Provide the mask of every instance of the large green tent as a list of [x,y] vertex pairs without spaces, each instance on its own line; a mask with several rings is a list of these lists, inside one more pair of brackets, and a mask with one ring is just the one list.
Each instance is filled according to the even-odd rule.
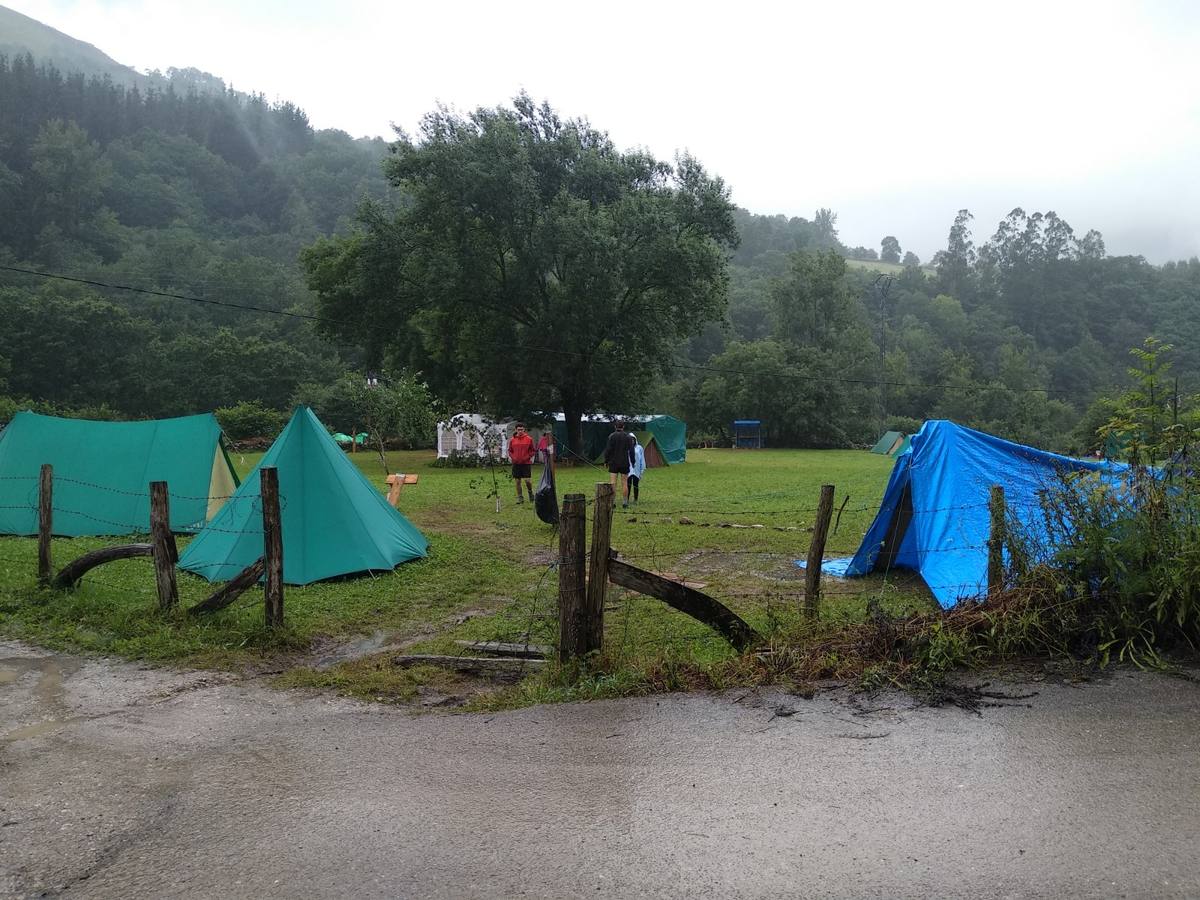
[[[671,464],[686,462],[686,423],[668,415],[626,416],[611,416],[595,415],[586,417],[582,420],[583,446],[582,456],[588,461],[602,457],[608,437],[614,431],[613,420],[622,419],[628,422],[631,430],[648,432],[654,435],[666,463]],[[560,458],[568,458],[565,419],[560,412],[553,423],[555,441],[559,448]]]
[[0,436],[0,534],[30,535],[38,532],[38,479],[42,463],[53,466],[53,532],[62,536],[114,535],[149,532],[149,482],[166,480],[170,494],[170,524],[174,531],[195,531],[216,515],[237,486],[237,478],[223,446],[220,426],[212,414],[144,421],[116,422],[59,418],[26,411],[17,413]]
[[426,556],[429,542],[404,516],[394,509],[340,448],[308,407],[298,407],[289,423],[220,514],[196,536],[180,556],[179,566],[212,581],[228,580],[263,555],[260,495],[260,471],[263,466],[275,466],[278,472],[283,546],[284,582],[298,586],[346,574],[388,570],[405,561]]

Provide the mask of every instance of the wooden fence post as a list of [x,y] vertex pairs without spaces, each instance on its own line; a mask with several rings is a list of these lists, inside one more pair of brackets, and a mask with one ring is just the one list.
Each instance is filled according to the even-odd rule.
[[1003,555],[1006,527],[1006,505],[1004,489],[1001,485],[992,485],[989,500],[990,528],[988,544],[987,583],[988,596],[991,597],[999,593],[1004,587],[1004,560]]
[[806,564],[806,575],[804,613],[807,618],[816,619],[819,615],[820,583],[824,550],[833,508],[834,485],[823,485],[821,489],[817,515],[813,528],[813,532]]
[[264,592],[265,619],[268,627],[280,627],[284,623],[283,553],[277,469],[273,466],[260,469],[260,491],[262,506],[265,581]]
[[157,590],[160,608],[165,611],[175,606],[178,602],[178,593],[175,569],[177,558],[177,549],[170,525],[168,484],[164,481],[155,481],[150,483],[150,523]]
[[51,464],[41,464],[39,486],[38,581],[42,586],[49,586],[52,576],[52,557],[51,542],[53,526],[53,472]]
[[614,489],[610,482],[596,483],[596,493],[593,512],[593,525],[588,574],[586,613],[589,651],[602,649],[603,639],[603,616],[608,580],[608,568],[612,519],[615,499]]
[[586,533],[586,499],[582,493],[565,494],[560,514],[559,531],[559,659],[564,662],[586,652],[586,634],[584,614],[586,599],[585,539]]

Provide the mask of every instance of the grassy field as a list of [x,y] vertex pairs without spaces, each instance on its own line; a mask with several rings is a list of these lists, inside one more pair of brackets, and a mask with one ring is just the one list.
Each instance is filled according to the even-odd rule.
[[[905,266],[901,264],[873,260],[857,260],[846,258],[846,267],[865,269],[891,275],[898,275],[904,271]],[[921,266],[922,271],[928,275],[936,275],[936,270],[931,266]]]
[[[286,589],[284,633],[271,635],[263,626],[261,591],[247,592],[231,609],[200,619],[157,613],[151,562],[143,559],[109,564],[89,574],[75,592],[38,591],[35,584],[36,541],[26,538],[0,538],[0,633],[49,646],[200,666],[296,668],[289,683],[328,684],[363,695],[403,694],[427,676],[419,672],[396,679],[355,663],[320,673],[304,667],[315,651],[364,637],[421,652],[462,652],[455,640],[493,639],[553,644],[556,640],[557,535],[536,518],[530,504],[518,505],[508,471],[433,468],[431,452],[389,453],[390,469],[419,473],[420,483],[405,488],[399,507],[431,540],[430,556],[389,573]],[[766,634],[796,625],[803,576],[792,561],[806,555],[820,484],[836,485],[835,510],[846,503],[826,554],[843,555],[854,550],[874,515],[892,460],[860,451],[692,450],[685,465],[646,471],[640,504],[615,514],[612,545],[631,563],[699,583]],[[705,665],[734,656],[726,642],[705,627],[655,600],[612,588],[606,615],[606,653],[615,666],[636,669],[669,658]],[[861,620],[868,597],[879,597],[895,612],[927,608],[931,601],[911,580],[832,582],[821,614],[826,621]],[[591,497],[604,472],[585,466],[559,469],[558,493],[581,492]],[[60,566],[87,550],[120,542],[116,538],[56,539],[53,559]],[[203,579],[180,572],[181,607],[190,606],[213,590]],[[352,458],[382,490],[384,470],[377,455],[361,453]],[[233,458],[241,472],[249,471],[259,457],[249,454]]]

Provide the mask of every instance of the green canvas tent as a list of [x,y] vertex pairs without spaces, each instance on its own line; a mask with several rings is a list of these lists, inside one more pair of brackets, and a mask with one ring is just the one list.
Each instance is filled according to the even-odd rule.
[[[654,435],[659,448],[667,465],[686,462],[686,423],[668,415],[630,416],[604,415],[584,416],[582,423],[583,457],[588,460],[596,460],[602,457],[608,437],[614,430],[613,421],[619,418],[626,420],[634,431],[646,431]],[[554,438],[559,448],[560,458],[569,458],[565,417],[559,412],[553,423]]]
[[905,436],[902,432],[896,431],[887,431],[879,440],[876,445],[872,447],[870,452],[885,455],[892,455],[898,448],[904,440]]
[[670,464],[662,450],[656,436],[651,431],[639,431],[633,433],[636,440],[643,448],[646,468],[655,468],[669,466]]
[[686,461],[686,439],[687,427],[685,422],[668,415],[653,415],[646,420],[645,429],[653,434],[667,464],[682,463]]
[[179,567],[213,581],[229,580],[263,554],[259,472],[264,465],[278,469],[285,583],[299,585],[359,572],[389,570],[403,562],[427,555],[428,541],[404,516],[395,510],[347,457],[308,407],[298,407],[289,423],[220,514],[194,538],[180,556]]
[[149,532],[149,482],[167,481],[170,493],[170,521],[173,531],[196,531],[215,516],[239,483],[224,447],[219,424],[212,414],[144,421],[116,422],[59,418],[26,411],[17,413],[0,436],[0,534],[30,535],[38,532],[38,481],[41,464],[53,466],[53,530],[56,535],[75,537]]

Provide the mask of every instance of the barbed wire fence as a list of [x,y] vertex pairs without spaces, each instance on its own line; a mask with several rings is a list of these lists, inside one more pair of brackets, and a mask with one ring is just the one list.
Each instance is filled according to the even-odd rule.
[[[793,498],[795,493],[782,491],[731,500],[693,501],[654,509],[650,516],[630,517],[629,522],[647,526],[639,530],[635,546],[612,556],[684,586],[702,590],[715,583],[712,594],[769,627],[778,616],[800,617],[808,591],[801,547],[781,548],[776,541],[769,547],[743,545],[768,529],[783,530],[777,523],[783,518],[821,514],[821,506],[790,505],[770,507],[760,501]],[[871,575],[860,581],[843,576],[843,568],[819,587],[819,597],[841,605],[850,600],[860,619],[877,602],[908,599],[912,605],[924,605],[919,597],[964,600],[983,599],[997,588],[993,566],[998,549],[997,536],[1005,527],[1004,514],[1018,518],[1042,513],[1039,500],[1009,507],[997,522],[991,500],[921,506],[910,501],[851,505],[845,496],[837,513],[839,523],[845,515],[861,527],[863,516],[871,516],[871,527],[864,531],[865,542],[852,555],[858,558],[852,575]],[[643,634],[651,632],[660,649],[722,644],[716,633],[669,615],[665,620],[651,611],[665,607],[631,590],[611,590],[605,610],[616,615],[606,631],[608,655],[625,656],[644,647]],[[742,524],[735,542],[743,546],[671,547],[671,541],[658,539],[655,525],[704,527],[701,523],[675,518],[683,514],[707,514],[715,520],[749,514],[767,516],[767,523]],[[928,563],[943,555],[973,557],[980,565],[979,578],[944,584],[920,573]],[[908,529],[913,520],[938,523],[936,528]],[[597,500],[588,498],[590,513]]]
[[[710,588],[715,596],[769,629],[777,618],[796,618],[805,599],[804,570],[796,564],[806,547],[780,547],[778,535],[758,547],[759,536],[774,531],[807,532],[822,506],[794,503],[795,491],[779,490],[734,497],[667,502],[664,508],[632,508],[624,512],[638,528],[637,539],[628,550],[618,548],[618,559],[697,590]],[[659,614],[661,603],[629,589],[607,591],[604,612],[611,613],[607,653],[624,659],[653,647],[681,653],[722,647],[722,637],[697,622]],[[560,614],[555,579],[561,565],[557,531],[552,531],[545,551],[537,555],[537,579],[494,618],[488,640],[518,644],[527,649],[558,645]],[[840,579],[826,582],[819,596],[839,603],[850,598],[861,603],[895,596],[960,589],[963,585],[931,584],[910,573],[899,575],[896,571],[897,552],[889,552],[871,580],[855,583]],[[950,524],[933,543],[923,547],[911,539],[902,549],[907,557],[927,559],[943,554],[984,553],[993,549],[991,541],[980,541],[963,525],[963,513],[979,513],[990,505],[987,501],[905,509],[910,517],[942,516]],[[202,527],[218,533],[264,538],[262,493],[215,496],[195,496],[168,491],[171,500],[251,504],[245,515],[219,517]],[[108,516],[57,497],[50,507],[54,516],[72,516],[98,525],[97,535],[147,535],[146,520]],[[83,496],[95,492],[149,503],[152,494],[70,477],[57,477],[54,484],[69,487]],[[0,513],[17,512],[36,518],[39,512],[38,477],[5,475],[0,481],[28,483],[28,491],[16,493],[23,502],[0,504]],[[860,528],[864,519],[897,514],[896,504],[851,503],[846,495],[836,514]],[[666,529],[707,528],[709,546],[674,547]],[[0,538],[0,564],[13,572],[32,563],[29,553],[16,552]],[[112,590],[153,597],[155,590],[88,574],[89,581]],[[886,540],[877,547],[859,547],[859,554],[880,553]],[[709,521],[679,521],[680,516],[706,517]],[[586,507],[594,514],[597,500],[585,497]],[[763,517],[763,522],[745,523],[747,516]],[[981,596],[989,589],[986,580],[978,585]],[[281,495],[278,508],[285,509],[288,501]],[[586,551],[584,565],[591,563],[591,551]]]
[[[282,515],[287,499],[279,494],[276,470],[267,466],[260,471],[260,492],[201,496],[172,492],[166,482],[150,482],[145,492],[66,476],[54,476],[51,465],[42,465],[40,475],[0,475],[0,482],[30,483],[27,491],[7,491],[10,502],[0,505],[0,521],[6,537],[0,540],[0,563],[19,578],[33,569],[33,560],[11,541],[34,537],[37,542],[36,577],[42,588],[73,590],[83,581],[127,594],[158,596],[160,610],[166,611],[179,605],[176,568],[179,557],[175,534],[194,536],[203,531],[224,535],[249,536],[262,542],[262,557],[237,573],[220,589],[188,610],[191,615],[226,608],[261,578],[264,585],[264,607],[268,628],[283,625]],[[150,538],[150,542],[92,548],[56,570],[53,564],[54,535],[86,539],[90,542],[106,537]],[[132,582],[117,583],[96,574],[97,567],[139,558],[152,559],[156,589],[143,588]],[[171,522],[171,500],[204,503],[203,521]],[[98,513],[97,508],[117,511],[109,515]],[[140,504],[144,501],[146,514],[135,510]],[[250,504],[243,513],[236,504]],[[209,509],[219,500],[219,506],[209,515]],[[120,497],[117,503],[102,498]]]

